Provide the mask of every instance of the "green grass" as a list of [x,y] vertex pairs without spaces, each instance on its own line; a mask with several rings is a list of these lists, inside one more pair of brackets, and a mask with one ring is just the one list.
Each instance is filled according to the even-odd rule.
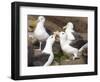
[[67,56],[69,55],[65,55],[61,52],[57,53],[59,54],[54,54],[54,61],[58,62],[60,65],[61,61],[62,61],[70,58]]

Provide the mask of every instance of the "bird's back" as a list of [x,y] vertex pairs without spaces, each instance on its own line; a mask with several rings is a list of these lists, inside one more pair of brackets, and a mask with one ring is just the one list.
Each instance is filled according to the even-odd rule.
[[70,47],[71,46],[75,48],[80,49],[83,45],[87,43],[87,41],[83,40],[74,40],[70,43]]

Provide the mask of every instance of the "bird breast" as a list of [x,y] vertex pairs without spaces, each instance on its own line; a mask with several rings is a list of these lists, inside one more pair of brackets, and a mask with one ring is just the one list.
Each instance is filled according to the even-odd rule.
[[46,32],[45,30],[40,29],[36,29],[34,33],[35,37],[39,40],[44,40],[42,41],[46,40],[49,36]]
[[72,33],[67,33],[67,39],[70,40],[75,40],[75,39]]
[[72,54],[70,53],[74,54],[72,53],[77,53],[78,51],[79,50],[75,48],[70,46],[71,45],[64,45],[63,47],[62,45],[62,50],[66,53]]

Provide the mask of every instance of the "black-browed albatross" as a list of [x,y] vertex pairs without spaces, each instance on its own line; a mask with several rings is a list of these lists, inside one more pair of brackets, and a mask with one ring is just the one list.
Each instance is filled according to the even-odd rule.
[[[77,45],[82,43],[79,43],[82,41],[78,42],[77,41],[75,42],[72,40],[68,40],[66,36],[67,36],[65,32],[60,32],[59,35],[60,39],[60,43],[62,51],[67,54],[70,54],[74,55],[73,58],[74,61],[76,57],[77,58],[79,53],[85,48],[87,47],[87,43],[85,43],[82,45]],[[70,44],[75,44],[73,45]]]
[[74,29],[74,26],[72,22],[68,22],[63,28],[64,29],[66,34],[67,34],[67,39],[70,40],[75,40],[75,38],[72,33],[74,32],[73,27]]
[[63,27],[64,30],[65,28],[66,37],[67,35],[67,40],[71,40],[71,41],[70,45],[78,49],[80,49],[83,45],[87,43],[87,40],[84,40],[82,36],[81,38],[81,34],[75,31],[74,30],[74,26],[72,22],[68,22],[66,26]]
[[49,30],[44,27],[45,19],[45,17],[43,16],[39,16],[37,20],[37,22],[38,22],[34,31],[33,34],[36,39],[39,40],[40,45],[39,46],[40,51],[41,49],[41,45],[43,41],[46,41],[50,34],[51,34]]
[[31,62],[33,62],[33,66],[48,66],[53,62],[54,56],[52,49],[53,43],[54,45],[56,35],[54,34],[55,35],[50,35],[48,39],[46,40],[46,44],[41,54],[37,55],[33,57],[33,61]]

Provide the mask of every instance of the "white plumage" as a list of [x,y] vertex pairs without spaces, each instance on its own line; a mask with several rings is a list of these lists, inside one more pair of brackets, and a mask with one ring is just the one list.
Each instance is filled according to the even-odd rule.
[[67,40],[66,36],[67,36],[65,32],[60,32],[59,36],[60,38],[60,43],[62,51],[67,54],[73,54],[74,56],[73,55],[73,60],[76,58],[78,53],[78,49],[74,48],[75,47],[70,46],[71,40]]
[[[72,42],[72,40],[68,40],[66,36],[68,35],[64,32],[60,32],[59,35],[60,39],[60,43],[62,51],[67,54],[73,54],[74,56],[73,55],[73,60],[78,57],[78,53],[82,51],[86,46],[87,48],[87,44],[86,44],[80,47],[82,48],[79,49],[74,47],[70,45]],[[76,45],[77,45],[77,44],[76,43]]]
[[44,53],[49,54],[50,55],[47,62],[43,65],[46,66],[47,66],[51,64],[54,58],[54,53],[53,55],[52,47],[55,41],[55,36],[57,35],[53,35],[49,36],[49,37],[46,41],[46,45],[43,51],[41,52]]
[[39,16],[37,22],[38,20],[38,22],[35,29],[33,35],[34,33],[35,38],[40,41],[40,48],[39,48],[41,51],[41,45],[42,41],[45,41],[49,36],[49,35],[46,31],[44,26],[45,18],[44,16]]
[[65,29],[65,33],[67,34],[67,39],[70,40],[75,40],[75,38],[72,33],[74,32],[73,27],[74,29],[74,26],[72,22],[68,22],[67,25],[66,25],[62,28]]
[[[48,66],[53,62],[54,56],[52,49],[52,47],[55,41],[55,36],[57,35],[53,35],[49,36],[50,37],[46,40],[46,44],[42,52],[39,52],[37,56],[37,54],[35,55],[33,55],[32,59],[33,61],[32,62],[33,66]],[[32,54],[32,49],[30,46],[29,50],[30,50],[29,54]]]
[[82,37],[81,37],[79,33],[75,32],[73,28],[74,28],[74,26],[72,22],[68,22],[66,26],[63,27],[64,30],[65,28],[65,32],[60,32],[59,37],[60,35],[60,44],[62,49],[64,53],[71,54],[75,55],[73,56],[73,60],[78,57],[79,52],[80,52],[85,48],[87,47],[87,41],[84,41]]

